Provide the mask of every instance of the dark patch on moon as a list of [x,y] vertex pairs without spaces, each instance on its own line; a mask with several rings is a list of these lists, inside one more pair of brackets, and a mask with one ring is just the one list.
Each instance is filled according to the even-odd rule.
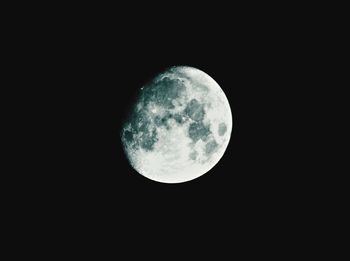
[[154,122],[157,127],[161,126],[162,124],[162,118],[158,115],[157,114],[154,118]]
[[[133,148],[142,146],[141,147],[144,149],[149,151],[153,149],[155,143],[158,141],[157,132],[152,123],[150,118],[142,111],[137,111],[135,107],[133,112],[129,116],[128,122],[130,129],[122,132],[122,138],[123,142],[128,145],[133,147]],[[140,138],[134,138],[138,136]]]
[[182,124],[186,121],[186,118],[182,115],[178,113],[177,113],[173,115],[173,117],[177,123]]
[[142,148],[148,151],[152,151],[155,143],[158,141],[157,133],[156,129],[154,129],[151,131],[143,132],[140,139],[140,144]]
[[226,124],[224,123],[220,123],[218,129],[218,134],[221,136],[223,136],[227,130]]
[[204,108],[205,107],[196,100],[197,99],[192,99],[187,105],[184,111],[185,114],[189,116],[192,120],[197,121],[202,121],[204,118],[205,113]]
[[189,155],[190,159],[195,160],[196,160],[198,153],[195,151],[191,152]]
[[127,130],[127,131],[124,132],[124,135],[125,139],[127,142],[131,142],[133,138],[133,136],[132,132],[131,132]]
[[190,124],[188,132],[190,138],[195,142],[196,142],[200,139],[205,140],[209,134],[211,134],[209,126],[203,124],[203,122],[194,122]]
[[215,140],[211,140],[213,141],[208,141],[210,142],[206,143],[205,148],[205,153],[208,155],[212,154],[216,149],[218,146],[217,142]]
[[154,122],[157,127],[164,126],[168,126],[168,120],[172,118],[174,116],[169,112],[168,112],[163,115],[164,116],[156,115],[154,118]]
[[121,133],[121,139],[123,143],[124,146],[127,146],[133,149],[137,149],[135,148],[139,145],[135,142],[133,132],[124,129]]
[[184,84],[180,80],[176,79],[171,79],[168,77],[164,77],[163,79],[156,82],[153,82],[147,85],[143,92],[143,99],[146,106],[149,102],[153,102],[160,106],[170,109],[174,109],[175,107],[172,101],[180,97],[186,88]]
[[204,125],[203,121],[205,114],[204,105],[200,103],[197,99],[191,99],[189,103],[187,105],[183,112],[185,117],[189,118],[194,121],[189,125],[188,133],[190,138],[195,142],[196,142],[200,139],[204,141],[206,141],[208,137],[211,133],[209,125]]

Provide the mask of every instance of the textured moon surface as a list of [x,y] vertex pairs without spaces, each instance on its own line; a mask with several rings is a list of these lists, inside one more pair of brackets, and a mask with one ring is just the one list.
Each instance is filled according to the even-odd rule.
[[124,150],[131,165],[138,173],[152,180],[165,183],[178,183],[192,180],[208,172],[222,158],[230,139],[232,128],[232,117],[229,103],[222,89],[211,77],[202,71],[192,67],[179,66],[172,67],[161,73],[140,89],[140,92],[132,109],[121,130],[121,138]]

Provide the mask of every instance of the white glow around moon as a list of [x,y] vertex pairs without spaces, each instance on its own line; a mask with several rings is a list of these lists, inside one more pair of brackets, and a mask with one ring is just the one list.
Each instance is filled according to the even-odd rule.
[[143,176],[156,181],[166,183],[178,183],[192,180],[199,177],[207,172],[216,165],[223,155],[228,145],[232,129],[232,116],[228,100],[219,85],[208,75],[202,71],[191,67],[180,66],[182,67],[173,67],[160,74],[149,83],[142,87],[140,91],[140,96],[134,107],[132,116],[125,122],[121,134],[124,150],[133,168]]

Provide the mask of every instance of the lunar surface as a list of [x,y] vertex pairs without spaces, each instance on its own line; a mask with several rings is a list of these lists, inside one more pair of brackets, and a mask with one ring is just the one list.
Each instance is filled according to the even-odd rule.
[[227,99],[222,89],[211,77],[202,71],[191,67],[183,66],[169,68],[160,74],[140,89],[140,92],[130,113],[121,130],[121,138],[124,150],[131,165],[138,173],[152,180],[165,183],[179,183],[189,181],[201,176],[210,170],[222,158],[230,139],[232,127],[232,119],[231,110]]

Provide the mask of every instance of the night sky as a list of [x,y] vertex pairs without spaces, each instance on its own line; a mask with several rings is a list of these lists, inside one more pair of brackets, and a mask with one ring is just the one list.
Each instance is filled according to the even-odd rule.
[[[294,190],[295,184],[301,184],[302,176],[292,162],[297,154],[291,149],[296,138],[294,97],[301,93],[293,79],[296,68],[290,61],[297,61],[297,51],[292,47],[284,26],[279,26],[275,20],[260,20],[264,17],[252,15],[247,8],[245,12],[234,9],[221,14],[214,11],[193,15],[193,9],[184,8],[184,12],[169,16],[165,13],[155,15],[144,12],[140,18],[121,16],[122,10],[114,15],[99,15],[95,17],[85,14],[89,19],[79,19],[49,27],[44,46],[47,50],[43,67],[55,60],[55,68],[47,67],[46,86],[50,86],[50,94],[46,96],[46,103],[56,108],[46,116],[56,122],[51,128],[57,133],[48,139],[48,144],[55,149],[55,154],[51,156],[55,163],[48,164],[45,188],[51,196],[48,205],[61,207],[64,213],[73,213],[79,225],[83,223],[86,217],[97,220],[103,229],[116,231],[126,228],[142,241],[158,230],[186,237],[185,231],[205,237],[210,234],[231,236],[248,234],[275,220],[281,220],[297,197]],[[177,65],[188,65],[202,70],[212,77],[224,91],[229,101],[233,118],[233,127],[230,142],[225,153],[217,165],[209,173],[189,182],[178,184],[162,184],[142,177],[130,166],[124,154],[119,135],[122,123],[139,88],[164,69]],[[176,228],[187,228],[178,232]]]

